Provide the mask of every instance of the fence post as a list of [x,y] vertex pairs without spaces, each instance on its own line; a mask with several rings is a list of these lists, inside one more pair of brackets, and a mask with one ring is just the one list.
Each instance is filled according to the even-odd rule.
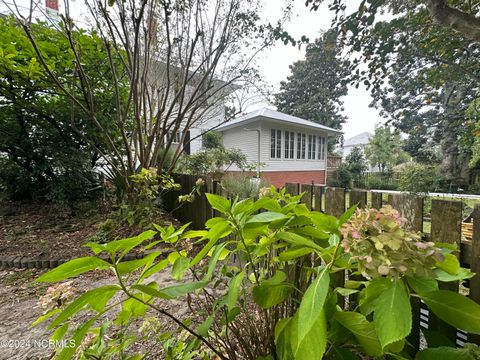
[[358,204],[358,208],[365,208],[367,204],[367,192],[368,191],[355,189],[350,191],[349,198],[349,207],[351,207],[357,204]]
[[[400,215],[406,219],[405,229],[418,232],[423,231],[423,209],[424,201],[423,197],[420,197],[408,194],[389,194],[388,198],[390,205],[400,213]],[[412,316],[412,329],[409,336],[408,335],[407,340],[411,345],[412,347],[408,349],[411,355],[415,355],[419,351],[420,345],[420,317],[421,303],[418,298],[411,298]]]
[[[474,209],[473,216],[473,227],[472,238],[471,251],[470,268],[472,272],[477,273],[474,277],[469,280],[469,297],[476,302],[480,304],[480,204],[476,204]],[[472,334],[468,334],[468,341],[480,345],[480,335]]]
[[389,194],[388,198],[389,202],[393,208],[399,211],[400,215],[406,219],[405,229],[419,232],[423,232],[423,212],[424,198],[418,196],[407,194]]
[[325,190],[325,212],[330,215],[337,217],[341,216],[345,211],[345,189],[339,188],[327,187]]
[[297,183],[286,183],[285,186],[287,193],[293,196],[297,195],[300,193],[299,190],[299,184]]
[[313,184],[301,184],[300,187],[300,192],[304,192],[304,194],[302,198],[303,203],[306,205],[309,210],[312,210],[313,196],[313,192],[312,190]]
[[382,207],[382,197],[383,193],[379,192],[371,192],[371,204],[372,208],[379,209]]
[[[341,188],[337,188],[327,187],[325,190],[325,210],[326,214],[337,217],[341,216],[345,211],[345,189]],[[332,275],[332,283],[333,287],[344,287],[345,283],[345,271],[339,271]],[[338,304],[341,308],[345,308],[345,303],[342,297],[338,297]]]
[[[460,250],[461,236],[462,213],[463,203],[460,201],[453,201],[433,199],[431,213],[431,241],[448,243],[456,245]],[[456,343],[457,329],[445,323],[429,311],[429,329],[438,331]],[[447,284],[443,283],[439,285],[440,289],[449,290],[459,292],[459,282],[452,282]]]
[[313,188],[314,203],[313,210],[320,212],[322,211],[322,198],[324,187],[318,185],[314,185]]

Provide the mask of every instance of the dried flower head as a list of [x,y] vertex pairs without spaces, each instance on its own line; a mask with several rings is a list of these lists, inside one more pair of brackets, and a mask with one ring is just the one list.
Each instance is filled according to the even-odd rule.
[[61,308],[72,299],[75,295],[75,290],[72,285],[72,281],[57,284],[48,288],[46,294],[40,297],[38,304],[40,308],[47,312],[56,308]]
[[428,275],[437,261],[441,261],[443,256],[440,249],[436,248],[434,243],[422,241],[421,234],[404,230],[406,220],[400,216],[399,212],[390,206],[385,206],[379,210],[373,209],[358,209],[348,222],[341,227],[342,238],[341,245],[346,253],[350,254],[350,261],[355,264],[363,275],[374,278],[381,276],[401,276],[405,274],[411,275],[416,274],[422,276]]

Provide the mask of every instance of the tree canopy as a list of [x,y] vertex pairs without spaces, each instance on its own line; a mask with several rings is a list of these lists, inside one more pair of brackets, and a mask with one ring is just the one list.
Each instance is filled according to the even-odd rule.
[[348,72],[348,61],[341,58],[341,49],[334,31],[329,31],[306,47],[305,59],[296,62],[290,66],[291,74],[280,86],[280,92],[274,95],[274,103],[280,111],[328,126],[337,129],[341,129],[342,125],[346,121],[346,117],[340,113],[343,111],[343,102],[341,98],[347,94],[347,86],[344,81]]

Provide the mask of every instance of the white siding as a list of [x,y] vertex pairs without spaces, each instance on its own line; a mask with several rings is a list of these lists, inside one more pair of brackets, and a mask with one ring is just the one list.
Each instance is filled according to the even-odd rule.
[[[308,142],[308,135],[316,135],[318,140],[319,136],[327,138],[327,133],[318,130],[295,126],[287,126],[265,120],[260,120],[248,125],[248,129],[261,129],[260,149],[261,147],[260,160],[264,166],[260,170],[264,172],[273,171],[299,171],[322,170],[326,169],[326,160],[308,160],[308,143],[306,147],[306,159],[296,159],[296,149],[297,141],[295,136],[295,151],[294,153],[295,159],[285,159],[284,156],[284,130],[296,133],[305,133]],[[244,130],[244,127],[239,126],[237,127],[223,131],[223,143],[226,148],[235,148],[239,149],[246,155],[247,159],[251,163],[256,164],[257,160],[258,143],[257,132]],[[282,159],[271,159],[270,146],[270,131],[272,128],[282,130]],[[315,150],[318,152],[318,142]],[[230,170],[239,170],[232,167]]]
[[[295,135],[295,149],[294,153],[295,159],[284,159],[284,152],[284,130],[297,133],[305,133],[308,142],[308,135],[316,135],[318,140],[318,136],[327,137],[327,133],[317,130],[311,129],[307,129],[303,127],[291,126],[286,126],[267,121],[261,121],[262,127],[261,144],[262,142],[261,162],[267,165],[262,168],[262,171],[298,171],[321,170],[326,169],[326,160],[308,160],[308,143],[306,147],[306,159],[296,159],[297,151],[296,153],[297,139]],[[277,129],[282,130],[282,159],[271,159],[270,146],[270,129]],[[316,149],[318,153],[318,143]]]
[[[204,115],[202,119],[197,122],[194,126],[190,128],[190,139],[192,139],[190,143],[190,148],[191,154],[195,153],[202,150],[202,136],[199,135],[223,122],[225,115],[225,107],[223,103],[219,103],[218,105],[211,109]],[[195,137],[200,136],[197,138]]]
[[[258,135],[257,131],[248,131],[241,127],[237,127],[232,129],[228,130],[222,132],[223,138],[223,143],[225,147],[231,149],[233,148],[241,150],[246,156],[249,163],[257,164],[258,148]],[[228,170],[236,171],[241,170],[236,167],[232,165]]]

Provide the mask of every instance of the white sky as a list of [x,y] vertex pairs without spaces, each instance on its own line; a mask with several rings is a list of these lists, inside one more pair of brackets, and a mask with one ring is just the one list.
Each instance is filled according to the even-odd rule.
[[[342,130],[346,139],[365,131],[373,132],[375,124],[385,121],[380,116],[377,110],[369,107],[371,100],[369,92],[362,86],[357,89],[350,85],[348,95],[344,97],[344,113],[348,119]],[[261,74],[274,91],[278,91],[280,83],[290,74],[289,65],[296,61],[304,58],[304,46],[301,50],[291,45],[285,45],[280,41],[273,47],[263,52],[257,61]],[[315,12],[310,11],[303,0],[294,0],[294,4],[292,16],[289,22],[284,25],[287,30],[295,39],[305,35],[312,41],[319,36],[321,31],[327,30],[330,26],[333,13],[328,10],[327,6],[328,0]],[[263,0],[263,11],[262,18],[266,18],[274,23],[282,17],[284,0]],[[85,20],[85,14],[80,9],[84,6],[81,0],[73,0],[72,6],[75,10],[77,21]],[[11,4],[15,2],[21,5],[28,6],[29,0],[0,0],[0,12],[7,13],[5,3]],[[261,105],[257,104],[246,110],[252,110]],[[40,7],[44,6],[44,0],[40,0]],[[61,8],[64,2],[59,0]]]
[[[343,128],[345,139],[366,131],[373,133],[375,124],[379,123],[384,121],[379,114],[377,110],[368,106],[371,101],[370,93],[362,86],[358,89],[350,85],[348,95],[344,97],[345,115],[349,118]],[[300,50],[296,47],[279,42],[276,46],[264,52],[261,56],[258,61],[260,72],[265,78],[268,83],[274,87],[275,91],[279,90],[280,81],[285,80],[290,73],[289,66],[294,62],[304,58],[304,47]],[[321,30],[326,30],[330,27],[333,13],[329,11],[326,5],[327,1],[321,7],[317,12],[311,12],[305,5],[305,0],[295,0],[293,12],[291,19],[285,26],[289,33],[295,38],[299,38],[304,34],[312,41],[319,35]],[[282,16],[281,0],[263,0],[265,16],[270,20],[274,21]]]

